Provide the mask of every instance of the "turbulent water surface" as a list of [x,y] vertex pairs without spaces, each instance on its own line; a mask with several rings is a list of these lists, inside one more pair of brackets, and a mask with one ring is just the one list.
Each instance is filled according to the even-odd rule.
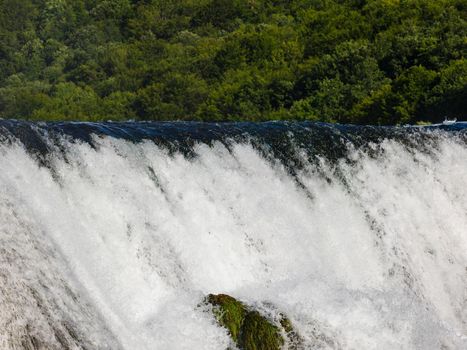
[[288,316],[303,339],[302,349],[467,349],[467,129],[465,124],[419,128],[390,128],[335,126],[309,123],[219,124],[183,123],[60,123],[38,124],[0,120],[0,349],[225,349],[230,345],[227,332],[218,326],[203,298],[209,293],[225,293],[242,300],[273,320],[280,311]]

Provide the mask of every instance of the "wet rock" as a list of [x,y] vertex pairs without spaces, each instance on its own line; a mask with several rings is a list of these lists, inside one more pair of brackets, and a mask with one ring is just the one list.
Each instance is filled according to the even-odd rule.
[[[228,295],[222,294],[217,295],[209,294],[205,301],[213,306],[213,312],[219,324],[227,329],[232,339],[240,350],[280,350],[286,343],[290,349],[299,349],[300,338],[297,332],[293,328],[292,324],[288,318],[282,315],[278,326],[257,311]],[[282,334],[286,334],[287,338],[285,340]]]
[[248,312],[244,304],[238,301],[232,297],[228,295],[223,294],[215,295],[210,294],[207,298],[207,302],[214,306],[213,312],[220,325],[224,327],[228,330],[231,337],[238,344],[240,331],[246,314]]
[[258,311],[251,311],[246,314],[243,322],[238,343],[239,348],[247,350],[271,350],[280,349],[284,343],[282,336],[278,327],[274,325],[260,314]]

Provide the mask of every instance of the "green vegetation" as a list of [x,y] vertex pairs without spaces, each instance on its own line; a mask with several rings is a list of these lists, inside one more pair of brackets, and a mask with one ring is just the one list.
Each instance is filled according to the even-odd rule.
[[253,311],[248,313],[245,317],[243,324],[241,336],[239,343],[239,348],[247,350],[281,350],[284,340],[280,334],[279,329],[268,321],[256,311]]
[[[214,306],[213,311],[220,325],[224,327],[228,330],[231,337],[240,350],[280,350],[284,344],[284,339],[279,328],[268,320],[257,311],[251,310],[242,303],[228,295],[223,294],[215,295],[210,294],[207,298],[207,302]],[[288,337],[291,349],[295,349],[300,337],[294,331],[289,319],[283,316],[280,323]]]
[[175,120],[250,120],[291,119],[351,123],[390,124],[441,121],[445,116],[463,118],[467,109],[467,4],[464,0],[134,0],[0,0],[0,117],[39,120]]
[[214,306],[213,311],[220,325],[224,327],[228,330],[231,337],[237,344],[239,341],[240,330],[244,319],[247,312],[245,305],[233,298],[228,295],[223,294],[215,295],[210,294],[207,298],[207,302]]

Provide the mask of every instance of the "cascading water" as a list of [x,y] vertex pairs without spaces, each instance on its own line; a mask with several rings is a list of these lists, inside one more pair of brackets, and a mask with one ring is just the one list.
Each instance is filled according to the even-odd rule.
[[303,340],[300,346],[305,349],[467,349],[467,127],[460,123],[448,127],[406,128],[351,127],[309,123],[217,124],[187,123],[58,123],[38,124],[0,120],[0,349],[226,349],[231,344],[226,330],[218,326],[203,298],[210,293],[227,293],[272,317],[280,312],[286,314]]

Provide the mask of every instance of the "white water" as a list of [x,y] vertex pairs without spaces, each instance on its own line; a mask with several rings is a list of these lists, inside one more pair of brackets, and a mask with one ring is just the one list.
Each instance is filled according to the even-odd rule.
[[180,155],[171,156],[150,142],[138,144],[101,137],[96,151],[86,144],[68,144],[67,162],[56,155],[52,160],[54,173],[38,164],[20,145],[0,146],[0,303],[0,349],[24,346],[25,333],[32,334],[50,349],[65,347],[58,341],[66,323],[73,324],[78,342],[65,335],[70,348],[79,348],[81,342],[91,348],[139,350],[152,349],[225,349],[230,342],[226,331],[218,327],[207,307],[200,304],[207,293],[227,293],[272,315],[282,310],[288,316],[304,340],[304,347],[314,349],[467,349],[467,147],[446,137],[432,155],[408,151],[395,141],[384,141],[382,155],[374,159],[361,152],[351,151],[352,166],[343,161],[337,165],[347,182],[347,187],[336,177],[332,167],[324,161],[319,168],[311,164],[298,175],[311,197],[281,167],[272,165],[248,145],[236,145],[231,153],[219,144],[212,147],[200,144],[196,149],[198,157],[189,160]]

